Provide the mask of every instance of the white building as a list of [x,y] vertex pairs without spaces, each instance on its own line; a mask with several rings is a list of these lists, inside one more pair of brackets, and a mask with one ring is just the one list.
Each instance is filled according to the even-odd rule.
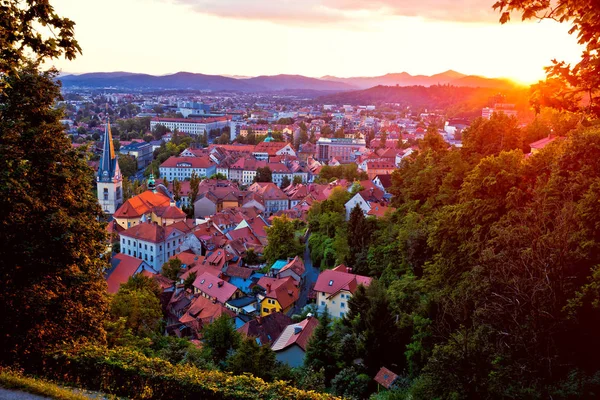
[[208,157],[178,157],[172,156],[159,166],[160,177],[166,178],[171,182],[176,178],[181,181],[191,178],[193,172],[195,172],[197,176],[202,178],[211,176],[216,174],[217,165]]
[[220,129],[229,125],[229,118],[224,116],[222,117],[211,117],[195,119],[175,118],[160,118],[156,117],[151,119],[150,128],[152,131],[158,125],[162,125],[168,128],[172,131],[176,130],[180,132],[196,135],[207,133],[213,129]]
[[357,289],[359,285],[369,286],[372,279],[368,277],[352,274],[349,268],[343,265],[341,265],[331,270],[325,270],[319,275],[314,287],[314,289],[317,294],[317,303],[318,311],[321,313],[327,310],[328,314],[333,318],[343,318],[348,311],[348,302]]
[[120,234],[121,240],[121,253],[144,260],[156,270],[160,272],[164,263],[172,256],[181,252],[180,247],[186,240],[187,236],[193,235],[190,229],[183,223],[177,223],[164,227],[152,222],[143,222],[124,231]]

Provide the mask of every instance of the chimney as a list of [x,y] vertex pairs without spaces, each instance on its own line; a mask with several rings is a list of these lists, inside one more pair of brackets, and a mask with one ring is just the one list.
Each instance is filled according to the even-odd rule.
[[266,285],[267,291],[270,291],[271,289],[271,284],[270,283]]
[[218,287],[222,287],[224,283],[223,281],[219,281],[218,283]]

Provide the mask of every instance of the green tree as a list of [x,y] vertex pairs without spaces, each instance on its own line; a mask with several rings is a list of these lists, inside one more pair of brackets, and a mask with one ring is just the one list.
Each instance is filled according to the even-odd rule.
[[249,373],[255,376],[268,380],[272,379],[276,363],[275,354],[268,346],[259,346],[255,339],[251,337],[247,337],[242,339],[238,348],[227,360],[227,369],[237,375],[245,373]]
[[126,328],[130,329],[136,336],[148,336],[157,331],[162,317],[162,309],[160,304],[159,297],[161,291],[157,283],[151,278],[142,275],[138,275],[129,279],[129,281],[121,287],[111,302],[111,314],[114,321],[120,318],[125,318],[126,322]]
[[173,258],[164,263],[162,267],[161,274],[166,277],[173,281],[177,281],[180,272],[182,272],[182,261],[178,258]]
[[176,202],[180,200],[181,200],[181,185],[180,181],[176,178],[175,177],[172,183],[173,189],[173,193],[174,199]]
[[286,176],[284,176],[281,183],[280,187],[283,188],[285,188],[291,185],[291,183],[290,179]]
[[119,166],[124,177],[129,177],[134,176],[137,172],[137,161],[135,157],[128,155],[122,154],[118,156],[118,160]]
[[[86,155],[73,149],[59,121],[63,116],[63,110],[54,108],[55,101],[60,99],[60,91],[55,82],[56,71],[40,72],[40,63],[63,56],[72,60],[80,50],[73,36],[73,22],[57,15],[47,1],[16,2],[8,1],[0,6],[0,19],[3,32],[0,36],[0,174],[1,209],[5,210],[0,231],[2,264],[0,273],[3,289],[0,295],[0,307],[4,310],[0,328],[2,335],[0,358],[5,362],[26,356],[27,365],[34,365],[42,352],[83,339],[101,342],[106,338],[102,323],[106,315],[105,283],[102,274],[107,262],[97,256],[105,252],[105,237],[100,210],[92,190],[93,175],[86,163]],[[47,37],[37,33],[52,31],[56,35]]]
[[336,374],[338,370],[336,363],[338,356],[336,345],[330,336],[330,326],[331,322],[327,308],[320,316],[319,324],[315,329],[307,345],[304,363],[304,367],[317,371],[323,369],[326,384],[328,384]]
[[271,226],[266,228],[268,244],[265,249],[264,255],[269,266],[279,259],[286,259],[289,257],[294,257],[303,253],[303,247],[295,235],[295,226],[294,221],[289,219],[285,214],[284,216],[274,218]]
[[301,176],[297,175],[296,174],[293,178],[292,184],[293,183],[295,185],[301,184],[303,183],[302,178]]
[[228,133],[222,133],[220,136],[215,139],[214,139],[213,143],[218,144],[227,144],[230,142],[230,138]]
[[257,172],[255,178],[255,182],[272,182],[272,173],[271,169],[267,166],[263,167],[261,167],[257,168]]
[[197,196],[198,196],[199,186],[201,180],[194,171],[192,174],[190,180],[189,202],[193,210],[193,205],[195,201]]
[[204,348],[210,358],[217,364],[224,362],[231,351],[235,350],[239,347],[241,340],[240,334],[235,330],[234,321],[229,315],[224,314],[203,328],[203,339],[205,344]]
[[164,125],[160,124],[157,124],[152,131],[152,134],[155,140],[159,140],[163,137],[162,136],[169,132],[171,132],[171,130]]

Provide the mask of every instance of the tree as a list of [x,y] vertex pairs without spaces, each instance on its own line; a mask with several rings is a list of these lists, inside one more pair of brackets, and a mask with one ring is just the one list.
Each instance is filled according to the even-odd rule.
[[289,257],[294,257],[303,253],[303,247],[295,235],[295,226],[294,221],[290,220],[285,214],[284,216],[274,218],[271,226],[266,228],[268,244],[265,249],[264,255],[269,266],[279,259],[286,259]]
[[508,22],[512,12],[521,12],[522,20],[533,19],[550,19],[563,23],[568,23],[572,24],[569,34],[577,34],[579,44],[585,46],[580,61],[572,66],[562,61],[553,60],[551,66],[545,68],[547,75],[546,84],[558,82],[562,94],[575,98],[571,104],[575,104],[584,95],[589,101],[586,111],[590,114],[596,116],[600,115],[600,106],[597,101],[598,93],[600,89],[600,78],[598,74],[598,68],[600,64],[600,27],[598,23],[600,19],[600,9],[597,4],[584,0],[577,0],[573,1],[561,0],[556,2],[529,0],[497,0],[493,5],[494,9],[499,10],[501,14],[500,21],[503,24]]
[[338,357],[336,345],[330,336],[330,319],[328,311],[324,310],[320,317],[319,324],[315,329],[307,345],[305,357],[304,367],[317,371],[323,369],[325,377],[325,382],[328,384],[335,375],[337,371],[336,361]]
[[216,363],[221,363],[225,361],[230,351],[236,350],[239,346],[241,339],[240,334],[235,330],[235,326],[232,318],[229,315],[223,314],[214,321],[203,328],[203,337],[205,345],[204,348],[207,352],[209,357]]
[[286,176],[284,176],[281,183],[280,187],[282,188],[286,188],[286,187],[290,186],[291,182],[289,178]]
[[164,125],[162,124],[155,124],[153,131],[152,129],[152,134],[155,140],[159,140],[163,137],[162,136],[169,132],[171,132],[171,130]]
[[303,182],[302,177],[299,175],[294,175],[292,183],[295,185],[302,184]]
[[261,167],[257,168],[257,172],[255,178],[255,182],[272,182],[272,173],[271,169],[267,166],[263,167]]
[[193,212],[193,206],[195,201],[198,194],[199,189],[200,179],[195,172],[192,172],[190,180],[189,202],[192,208],[192,214]]
[[[0,206],[4,211],[0,231],[2,264],[0,268],[0,281],[4,284],[0,296],[0,307],[4,310],[0,328],[1,333],[0,358],[5,363],[26,356],[27,365],[35,365],[43,352],[84,339],[102,342],[106,336],[102,326],[107,310],[106,288],[102,273],[107,263],[97,256],[105,251],[105,234],[101,218],[102,214],[92,190],[93,173],[86,163],[86,155],[73,149],[59,121],[63,116],[63,110],[54,108],[55,101],[60,99],[60,91],[55,82],[56,71],[40,72],[40,63],[63,56],[72,60],[80,49],[73,36],[73,22],[57,15],[46,0],[26,2],[3,2],[0,8],[0,19],[3,32],[0,36],[0,176]],[[51,30],[55,36],[37,35]]]
[[220,136],[215,139],[214,139],[213,143],[218,144],[228,144],[230,140],[229,134],[227,133],[222,133]]
[[227,369],[237,375],[245,373],[249,373],[255,376],[268,380],[272,379],[276,363],[275,354],[268,346],[259,346],[255,339],[251,337],[246,337],[242,339],[240,344],[236,351],[227,360]]
[[166,277],[173,281],[177,281],[179,273],[181,272],[182,261],[178,258],[173,258],[164,263],[162,267],[161,274]]
[[129,155],[121,154],[118,159],[119,166],[124,177],[131,177],[137,174],[137,161],[135,157]]
[[176,178],[174,178],[173,183],[173,193],[174,199],[177,203],[180,199],[181,201],[181,185],[180,181]]
[[195,280],[197,276],[197,274],[195,271],[190,273],[183,283],[185,289],[187,290],[192,288],[193,287],[193,283]]
[[152,278],[141,275],[137,275],[130,278],[128,282],[120,288],[111,303],[111,314],[114,320],[121,318],[125,318],[126,322],[126,328],[130,329],[136,336],[147,336],[157,332],[162,315],[162,310],[159,299],[161,291],[157,284]]

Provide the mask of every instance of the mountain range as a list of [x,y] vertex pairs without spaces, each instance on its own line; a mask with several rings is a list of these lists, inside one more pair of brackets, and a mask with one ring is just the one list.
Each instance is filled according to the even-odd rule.
[[481,87],[501,89],[509,89],[515,87],[515,83],[507,79],[487,78],[479,76],[462,74],[451,70],[442,73],[429,76],[423,75],[411,75],[405,72],[388,74],[374,77],[361,77],[341,78],[333,76],[326,76],[319,78],[315,78],[298,75],[282,75],[247,77],[212,75],[184,72],[159,76],[139,73],[119,72],[99,72],[76,75],[64,75],[59,78],[65,88],[85,88],[98,89],[107,88],[141,90],[200,90],[223,91],[259,92],[290,90],[311,90],[327,92],[339,92],[357,90],[378,86],[417,86],[448,85],[471,87]]

